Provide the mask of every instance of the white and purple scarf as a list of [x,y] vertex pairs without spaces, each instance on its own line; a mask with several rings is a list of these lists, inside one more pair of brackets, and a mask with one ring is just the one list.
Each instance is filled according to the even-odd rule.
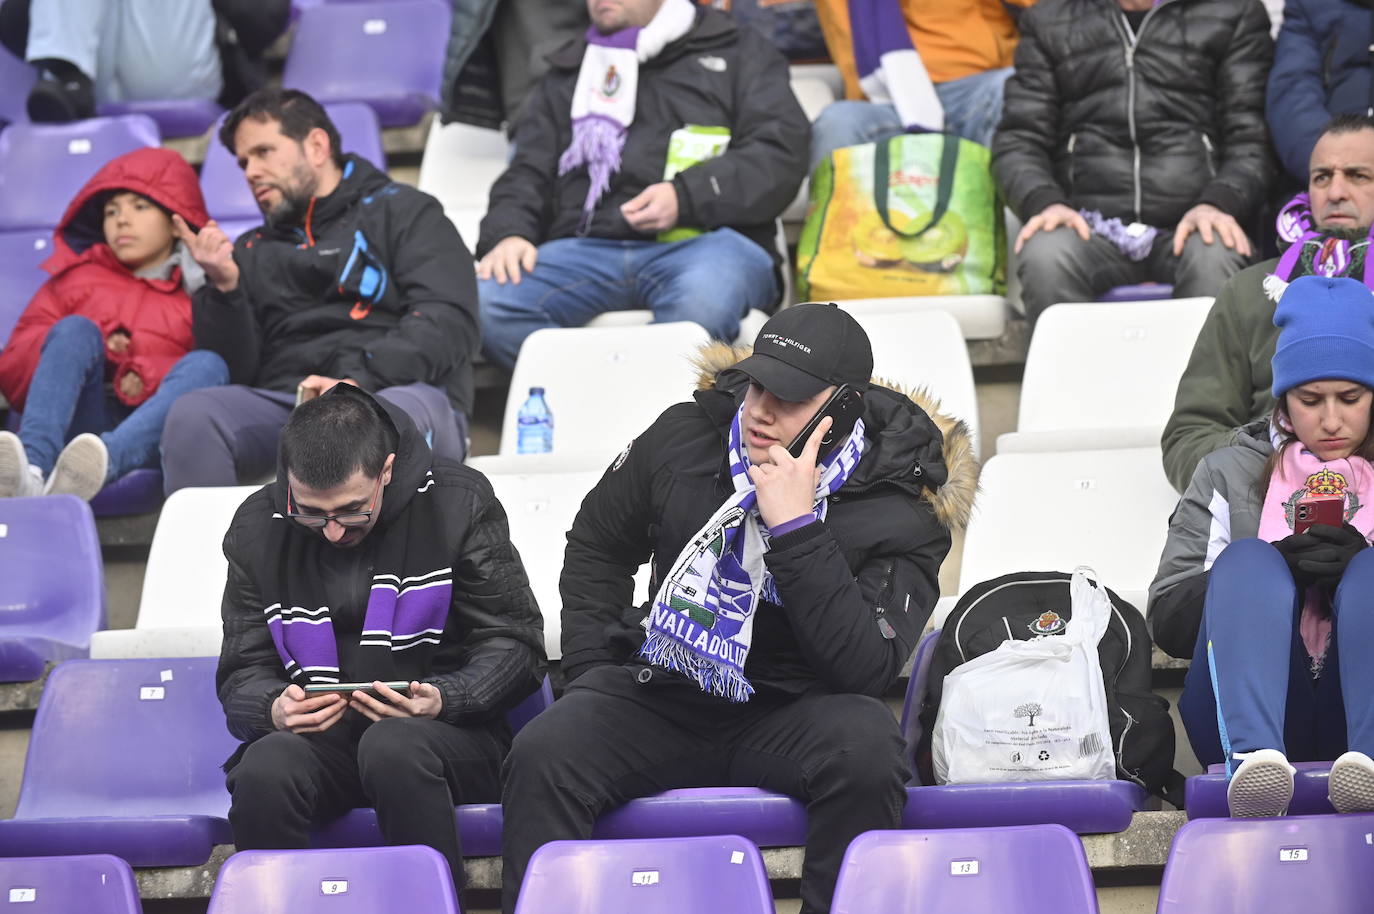
[[892,0],[847,0],[855,64],[861,88],[870,101],[892,105],[907,131],[942,131],[944,127],[944,111],[934,86],[912,40],[900,4]]
[[[1374,227],[1365,239],[1355,241],[1323,234],[1318,227],[1310,208],[1310,199],[1307,193],[1299,193],[1281,210],[1277,218],[1278,239],[1289,245],[1280,258],[1273,273],[1264,278],[1263,287],[1267,296],[1276,303],[1292,280],[1302,275],[1358,278],[1369,288],[1374,289],[1374,259],[1369,256]],[[1357,271],[1359,259],[1363,259],[1363,270],[1360,276],[1351,275]]]
[[[754,690],[743,673],[752,639],[752,623],[761,598],[778,606],[782,603],[763,559],[771,540],[758,515],[755,488],[748,474],[749,456],[741,441],[742,406],[731,423],[729,438],[730,473],[736,493],[721,506],[690,541],[673,564],[643,624],[648,636],[638,654],[648,663],[687,675],[704,691],[737,702],[747,702]],[[847,439],[822,460],[813,513],[818,520],[825,520],[828,497],[850,478],[864,451],[863,423],[860,419]]]
[[647,26],[625,28],[605,35],[592,26],[586,33],[587,46],[580,67],[572,101],[572,140],[559,159],[559,176],[585,165],[589,178],[589,188],[583,207],[583,231],[589,226],[596,205],[609,186],[611,176],[620,169],[622,152],[628,129],[635,117],[639,65],[654,57],[669,44],[686,35],[695,21],[696,7],[688,0],[665,0]]

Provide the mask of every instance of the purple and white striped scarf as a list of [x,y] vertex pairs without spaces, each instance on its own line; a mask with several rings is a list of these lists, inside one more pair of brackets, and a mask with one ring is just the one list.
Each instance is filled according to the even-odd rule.
[[[449,611],[452,594],[451,557],[443,554],[444,526],[436,498],[431,496],[432,478],[428,473],[424,484],[412,498],[403,515],[384,530],[375,529],[368,535],[379,538],[373,577],[359,641],[358,668],[348,670],[350,679],[391,681],[397,678],[396,654],[409,651],[407,669],[428,669],[428,657],[439,643]],[[280,514],[274,514],[266,555],[278,556],[277,573],[268,579],[276,581],[280,592],[262,594],[269,603],[263,609],[275,648],[292,683],[338,683],[341,677],[332,608],[325,603],[327,562],[333,548]]]
[[861,88],[870,101],[892,105],[907,131],[940,131],[944,129],[944,112],[937,93],[910,35],[900,4],[894,0],[847,0],[855,64]]
[[1368,287],[1374,290],[1374,257],[1370,256],[1371,242],[1374,242],[1374,227],[1365,239],[1356,241],[1324,235],[1318,227],[1311,211],[1309,195],[1304,192],[1297,195],[1280,211],[1276,223],[1279,240],[1289,245],[1280,258],[1273,273],[1266,277],[1262,285],[1266,293],[1273,301],[1278,301],[1288,284],[1299,275],[1298,271],[1306,247],[1315,246],[1311,259],[1311,274],[1330,278],[1349,276],[1357,247],[1364,247],[1364,274],[1358,278]]
[[687,34],[695,21],[696,8],[689,0],[665,0],[647,27],[627,27],[605,35],[592,25],[586,33],[587,47],[581,63],[572,101],[572,140],[559,159],[559,176],[585,165],[589,178],[589,189],[584,204],[582,230],[589,228],[595,207],[609,186],[611,176],[620,169],[622,152],[628,129],[634,119],[639,65],[657,55],[665,46]]
[[[741,437],[742,406],[732,421],[729,437],[730,471],[735,494],[720,507],[681,552],[665,580],[643,625],[648,635],[638,654],[648,663],[687,675],[704,691],[737,702],[747,702],[754,690],[743,673],[751,643],[753,621],[760,597],[777,605],[782,601],[762,559],[771,539],[760,521],[755,488],[748,475],[749,457]],[[815,492],[814,516],[824,521],[829,497],[850,478],[864,451],[863,422],[859,420],[847,440],[821,460],[822,475]]]

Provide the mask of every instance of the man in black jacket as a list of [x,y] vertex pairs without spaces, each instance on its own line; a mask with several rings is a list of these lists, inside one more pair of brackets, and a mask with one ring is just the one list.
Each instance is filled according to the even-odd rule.
[[[868,339],[853,318],[831,305],[803,304],[780,312],[763,327],[751,357],[719,344],[704,359],[710,366],[694,402],[672,406],[619,457],[585,499],[570,532],[561,582],[565,694],[519,733],[507,762],[503,799],[504,911],[510,914],[531,853],[548,840],[589,837],[598,814],[629,799],[676,787],[715,785],[759,786],[805,800],[809,821],[801,893],[804,913],[828,910],[842,855],[850,840],[864,830],[897,827],[904,807],[906,772],[901,735],[882,697],[900,673],[938,596],[937,571],[972,500],[976,467],[963,423],[934,419],[904,395],[868,383],[873,361]],[[836,427],[825,417],[794,458],[787,447],[841,384],[848,387],[849,421]],[[653,608],[632,606],[633,575],[643,562],[652,561]]]
[[472,406],[472,363],[479,345],[475,279],[467,249],[433,197],[394,182],[362,158],[341,154],[337,129],[317,102],[299,91],[268,89],[253,94],[226,118],[219,137],[237,157],[267,223],[231,242],[213,221],[196,234],[179,222],[178,234],[205,271],[207,283],[193,301],[193,327],[198,346],[221,354],[235,386],[205,389],[174,404],[164,427],[162,450],[166,492],[187,486],[233,485],[239,479],[258,479],[272,469],[278,432],[295,402],[327,391],[341,379],[358,384],[406,410],[440,456],[461,461],[466,454],[466,414]]
[[1263,112],[1265,80],[1272,56],[1269,19],[1259,0],[1044,0],[1023,14],[1014,74],[1005,86],[1003,115],[993,146],[995,172],[1007,200],[1025,224],[1016,241],[1026,314],[1032,320],[1054,302],[1092,300],[1112,286],[1150,281],[1173,283],[1175,297],[1215,295],[1227,278],[1247,264],[1253,249],[1242,227],[1263,199],[1274,169]]
[[524,107],[514,131],[515,158],[493,188],[477,247],[484,352],[489,360],[510,370],[526,335],[545,327],[580,326],[604,311],[648,308],[658,321],[696,321],[718,339],[734,340],[740,318],[750,310],[772,308],[780,294],[774,220],[793,198],[805,173],[810,128],[791,91],[786,59],[755,31],[739,27],[725,14],[681,0],[587,0],[593,23],[587,34],[550,55],[551,68]]
[[[282,432],[278,479],[244,501],[223,542],[229,568],[223,604],[224,640],[216,682],[230,732],[245,742],[227,765],[231,823],[237,848],[307,848],[311,824],[359,806],[375,805],[381,833],[389,844],[427,844],[445,854],[460,889],[464,871],[452,807],[457,803],[494,802],[499,796],[499,771],[511,734],[502,714],[538,687],[543,671],[542,624],[521,563],[509,539],[505,514],[483,475],[433,455],[406,414],[343,383],[294,412]],[[375,689],[307,694],[305,686],[365,682]]]

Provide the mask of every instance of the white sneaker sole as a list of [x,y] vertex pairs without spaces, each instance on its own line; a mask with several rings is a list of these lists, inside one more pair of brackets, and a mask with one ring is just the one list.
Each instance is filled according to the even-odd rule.
[[1292,770],[1276,752],[1274,759],[1247,759],[1231,780],[1227,791],[1228,806],[1232,817],[1272,817],[1285,815],[1292,800],[1294,787]]
[[74,438],[60,453],[48,482],[46,494],[70,494],[89,501],[103,488],[108,467],[108,452],[102,440],[96,435],[85,433]]
[[1374,761],[1364,754],[1351,752],[1341,756],[1332,766],[1328,785],[1328,796],[1333,807],[1340,813],[1369,812],[1374,810]]

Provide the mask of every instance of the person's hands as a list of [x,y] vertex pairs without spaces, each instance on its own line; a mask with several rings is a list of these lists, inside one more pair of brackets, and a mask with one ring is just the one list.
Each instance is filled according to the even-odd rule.
[[538,260],[538,248],[532,243],[521,236],[509,236],[500,240],[477,264],[477,277],[482,280],[495,279],[500,285],[508,282],[519,284],[521,280],[521,271],[532,272]]
[[123,397],[129,400],[137,400],[142,394],[145,387],[141,378],[135,371],[128,371],[121,376],[119,382],[119,390]]
[[117,355],[124,354],[128,349],[130,342],[130,337],[128,333],[122,330],[116,330],[109,335],[106,340],[106,346],[108,351]]
[[1197,231],[1205,244],[1211,244],[1219,237],[1223,245],[1247,257],[1251,256],[1252,248],[1249,239],[1233,217],[1209,204],[1198,204],[1186,212],[1176,227],[1173,243],[1173,255],[1180,256],[1189,235]]
[[301,398],[303,402],[325,394],[339,383],[345,383],[357,386],[356,381],[350,378],[336,379],[331,377],[319,375],[309,375],[298,384],[298,389],[308,392]]
[[632,199],[621,205],[620,210],[627,223],[638,232],[655,233],[669,230],[676,226],[679,214],[679,203],[675,187],[672,182],[666,181],[650,185]]
[[1038,231],[1050,232],[1062,226],[1073,228],[1084,242],[1089,240],[1091,231],[1086,221],[1080,213],[1068,206],[1060,203],[1056,203],[1048,206],[1028,221],[1017,235],[1013,251],[1019,254],[1026,242]]
[[412,681],[409,686],[409,697],[394,690],[377,680],[372,686],[384,699],[375,698],[362,691],[354,691],[349,702],[350,707],[374,721],[387,717],[413,717],[435,719],[443,708],[442,695],[434,684]]
[[294,733],[321,732],[328,729],[339,720],[349,705],[343,697],[335,692],[309,697],[298,684],[291,684],[273,702],[271,708],[271,721],[278,730],[288,730]]
[[1349,562],[1359,552],[1368,547],[1368,543],[1358,530],[1348,523],[1338,527],[1315,523],[1307,532],[1317,543],[1298,558],[1298,566],[1315,583],[1330,587],[1338,584]]
[[193,231],[180,215],[173,214],[172,219],[176,237],[184,243],[193,258],[204,270],[209,281],[222,292],[228,293],[236,289],[239,281],[239,269],[233,258],[233,243],[214,220],[210,219],[198,233]]
[[1300,534],[1292,534],[1271,544],[1282,555],[1297,585],[1302,588],[1312,583],[1312,577],[1300,567],[1300,561],[1314,548],[1321,543],[1312,534],[1310,529]]
[[811,512],[815,503],[815,492],[821,473],[817,461],[821,440],[834,422],[828,415],[819,424],[807,441],[800,457],[794,458],[785,447],[776,444],[769,448],[770,463],[751,465],[747,470],[756,488],[756,496],[761,518],[771,528]]

